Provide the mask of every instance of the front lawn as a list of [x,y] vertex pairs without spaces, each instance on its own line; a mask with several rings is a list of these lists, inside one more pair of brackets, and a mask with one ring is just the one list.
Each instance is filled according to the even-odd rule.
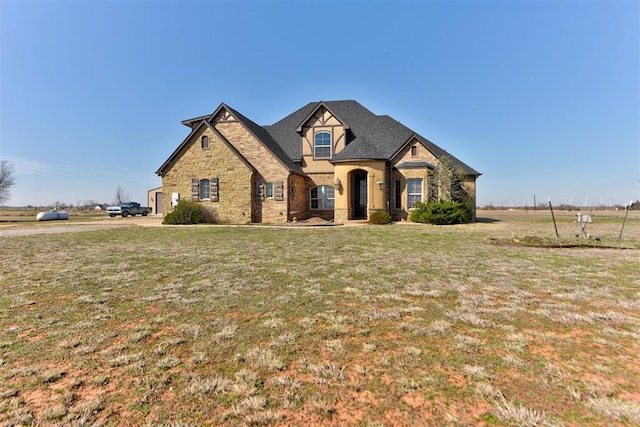
[[[532,236],[554,239],[553,225],[536,215],[500,213],[499,220],[459,226],[402,225],[312,228],[199,226],[195,227],[122,227],[70,233],[0,237],[0,424],[202,425],[631,425],[640,423],[640,276],[640,220],[632,215],[620,245],[636,249],[550,248],[494,244]],[[620,217],[589,225],[614,246],[620,221]],[[565,222],[561,229],[567,236],[575,226]]]

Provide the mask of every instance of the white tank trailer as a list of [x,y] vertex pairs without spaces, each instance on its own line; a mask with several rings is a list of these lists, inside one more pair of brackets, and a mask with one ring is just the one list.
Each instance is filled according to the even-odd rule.
[[36,215],[36,219],[39,221],[60,220],[67,220],[69,219],[69,215],[67,212],[63,211],[58,211],[54,209],[53,210],[45,212],[41,212]]

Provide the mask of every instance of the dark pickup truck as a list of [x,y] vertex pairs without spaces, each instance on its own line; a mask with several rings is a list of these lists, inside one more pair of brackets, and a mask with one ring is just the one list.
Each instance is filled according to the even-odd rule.
[[135,216],[138,214],[145,216],[152,212],[152,208],[148,207],[140,206],[140,204],[136,202],[130,202],[126,203],[123,203],[117,206],[110,206],[107,208],[107,212],[111,218],[112,217],[119,216],[126,217],[130,215]]

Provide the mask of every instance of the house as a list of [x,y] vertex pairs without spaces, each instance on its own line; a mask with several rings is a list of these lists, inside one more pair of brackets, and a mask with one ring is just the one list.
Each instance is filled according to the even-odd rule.
[[479,173],[428,140],[387,115],[376,115],[354,100],[311,102],[272,125],[260,126],[224,103],[210,114],[185,120],[181,123],[190,128],[189,134],[156,172],[162,179],[162,212],[169,213],[180,199],[194,200],[214,209],[220,221],[234,223],[286,222],[315,217],[342,222],[347,220],[366,219],[373,211],[386,210],[396,220],[406,219],[413,203],[433,198],[431,181],[435,165],[446,157],[464,176],[463,185],[475,203],[476,181]]

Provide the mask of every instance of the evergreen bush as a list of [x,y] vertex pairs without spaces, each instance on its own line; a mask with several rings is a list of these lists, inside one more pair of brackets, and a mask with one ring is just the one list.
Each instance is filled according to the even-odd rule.
[[384,211],[374,211],[369,217],[369,221],[367,221],[371,224],[389,224],[392,220],[391,216],[388,212]]
[[192,201],[180,200],[174,209],[164,217],[163,223],[176,225],[195,224],[199,223],[201,220],[203,209],[199,203]]
[[439,225],[461,224],[471,222],[472,215],[468,206],[464,203],[444,200],[437,202],[432,202],[416,203],[415,208],[410,215],[411,222],[427,223]]

